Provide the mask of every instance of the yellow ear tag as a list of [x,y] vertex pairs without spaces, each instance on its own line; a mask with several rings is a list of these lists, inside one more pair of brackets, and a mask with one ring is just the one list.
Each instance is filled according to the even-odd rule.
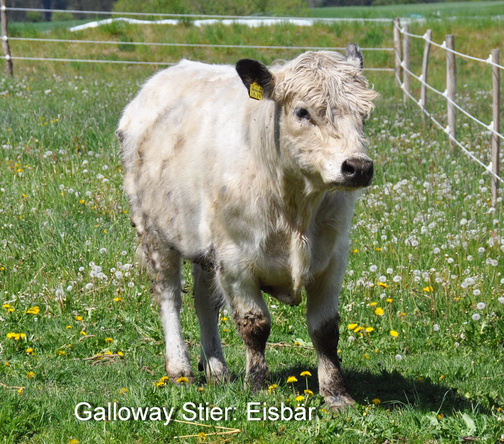
[[256,82],[255,82],[250,85],[249,97],[258,100],[263,100],[264,98],[264,89]]

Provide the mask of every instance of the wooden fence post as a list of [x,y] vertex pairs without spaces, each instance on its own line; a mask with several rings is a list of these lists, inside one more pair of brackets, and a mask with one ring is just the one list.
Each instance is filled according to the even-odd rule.
[[[493,128],[495,132],[500,133],[500,69],[496,66],[492,66],[493,99]],[[492,142],[492,170],[495,175],[499,176],[499,161],[500,139],[497,135],[493,133]],[[495,208],[497,202],[498,194],[498,186],[499,182],[496,178],[492,176],[492,204]],[[493,63],[498,65],[500,57],[499,49],[492,49],[491,54]]]
[[403,73],[404,103],[406,104],[409,99],[408,93],[410,92],[410,75],[408,71],[410,70],[410,37],[406,34],[409,33],[409,25],[405,23],[404,27],[403,46],[404,68]]
[[2,48],[5,56],[6,64],[6,71],[8,76],[13,77],[13,64],[11,58],[11,54],[9,45],[8,40],[8,26],[6,8],[6,0],[1,0],[0,14],[1,20],[1,30]]
[[[427,110],[426,106],[427,90],[426,84],[428,80],[428,61],[430,53],[430,42],[432,39],[432,30],[428,29],[426,33],[426,40],[425,44],[424,51],[422,66],[422,79],[424,83],[421,84],[421,105],[424,110]],[[425,118],[425,114],[422,112],[422,118]]]
[[[448,50],[446,52],[447,74],[447,98],[453,102],[456,100],[456,65],[455,54]],[[456,107],[448,100],[448,117],[449,135],[454,139],[456,139]],[[446,48],[449,49],[454,50],[455,48],[453,35],[446,35],[445,40]],[[455,144],[450,137],[449,142],[451,148],[455,148]]]
[[401,41],[400,22],[399,18],[395,18],[393,23],[394,47],[395,60],[396,80],[400,86],[401,80],[401,63],[402,59],[401,48]]

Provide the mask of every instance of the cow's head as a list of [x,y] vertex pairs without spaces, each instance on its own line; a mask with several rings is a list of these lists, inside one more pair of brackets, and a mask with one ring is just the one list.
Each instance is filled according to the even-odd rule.
[[373,100],[377,95],[369,86],[368,81],[362,76],[363,58],[358,45],[352,44],[347,46],[346,57],[333,51],[307,52],[282,66],[273,67],[271,71],[264,65],[258,61],[247,59],[240,60],[236,66],[237,71],[248,90],[253,89],[258,85],[262,88],[265,99],[276,102],[279,113],[279,141],[282,151],[288,154],[290,167],[298,171],[318,189],[347,190],[368,186],[371,182],[373,174],[373,162],[366,154],[365,140],[363,132],[364,121],[374,109]]

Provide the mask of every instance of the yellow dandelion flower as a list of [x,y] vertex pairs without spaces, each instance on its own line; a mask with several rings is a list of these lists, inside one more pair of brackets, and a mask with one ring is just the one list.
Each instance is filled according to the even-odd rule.
[[114,354],[110,351],[107,351],[106,350],[105,355],[111,355]]
[[5,362],[4,366],[10,366],[10,363],[9,362]]
[[82,321],[83,320],[82,316],[75,316],[75,320],[80,321]]
[[304,392],[306,395],[313,396],[314,394],[311,390],[307,389],[305,389]]
[[40,308],[37,306],[33,307],[32,307],[27,310],[26,313],[31,314],[37,315],[40,311]]
[[26,348],[26,353],[30,354],[31,353],[33,352],[33,348],[28,348],[27,350]]
[[204,388],[203,387],[199,387],[198,390],[199,392],[203,392],[204,390]]
[[393,299],[392,298],[388,298],[387,297],[386,302],[391,303],[393,302]]
[[223,317],[222,319],[221,317],[221,321],[226,321],[229,319],[227,317]]
[[300,376],[305,377],[310,377],[312,376],[310,372],[308,371],[303,371],[300,375]]
[[161,387],[165,386],[165,382],[162,382],[160,381],[156,383],[156,387]]
[[378,307],[374,311],[376,315],[381,316],[384,314],[384,310],[382,308]]
[[353,323],[348,325],[348,329],[353,330],[359,325],[357,323]]
[[377,305],[377,302],[374,302],[370,303],[370,306],[372,307]]
[[274,391],[277,387],[277,384],[273,384],[268,387],[268,391],[270,392]]
[[165,375],[166,376],[164,376],[160,378],[160,382],[167,383],[165,382],[169,381],[169,377]]
[[115,297],[114,300],[116,302],[117,302],[124,300],[120,297]]
[[125,394],[129,391],[125,388],[122,388],[119,390],[120,394]]
[[31,371],[26,375],[27,379],[33,378],[35,377],[35,373],[32,371]]
[[21,387],[18,391],[18,395],[22,395],[24,388],[25,387]]
[[65,355],[66,353],[66,352],[62,350],[58,350],[57,353],[59,355]]
[[392,330],[391,329],[390,334],[392,337],[396,337],[398,336],[398,332],[393,330]]
[[369,333],[375,330],[374,329],[373,327],[368,327],[364,330],[368,333]]
[[289,383],[293,383],[297,382],[297,378],[295,376],[291,376],[289,377],[288,377],[287,381],[288,385]]
[[118,351],[117,353],[120,357],[124,357],[124,353],[122,351]]
[[67,325],[66,328],[67,329],[71,329],[74,328],[70,325]]
[[79,444],[79,440],[77,439],[73,439],[69,441],[68,444]]
[[431,286],[426,286],[428,287],[424,287],[423,290],[423,291],[427,292],[431,292],[433,291],[433,287]]
[[388,288],[388,285],[382,282],[378,282],[378,286],[385,288]]
[[376,398],[372,400],[372,403],[376,405],[381,404],[381,403],[380,399]]
[[109,337],[107,338],[105,338],[105,342],[108,343],[114,342],[113,341],[113,339]]
[[10,308],[11,307],[10,304],[6,303],[8,304],[3,304],[2,307],[5,308]]
[[88,335],[87,334],[85,331],[81,331],[80,334],[84,336]]
[[294,399],[298,402],[302,401],[306,398],[304,396],[300,395],[298,396]]
[[360,326],[356,328],[355,327],[354,333],[358,333],[365,328],[361,326]]
[[358,249],[354,249],[353,251],[352,249],[352,253],[358,253]]
[[176,380],[176,382],[179,384],[184,383],[188,383],[189,381],[187,377],[181,377]]
[[444,416],[443,412],[442,414],[441,412],[438,416],[439,419],[442,419]]

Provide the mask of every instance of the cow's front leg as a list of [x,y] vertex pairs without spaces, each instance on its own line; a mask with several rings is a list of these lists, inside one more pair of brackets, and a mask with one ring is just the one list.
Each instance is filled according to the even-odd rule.
[[344,406],[352,405],[354,401],[351,397],[343,377],[337,352],[338,348],[339,334],[338,298],[344,272],[346,268],[346,261],[339,265],[334,258],[325,272],[317,277],[307,288],[307,317],[308,329],[317,354],[318,368],[318,375],[320,392],[329,407],[334,410]]
[[215,276],[213,272],[203,270],[200,265],[193,264],[193,271],[194,283],[193,290],[195,307],[200,327],[201,339],[201,349],[199,367],[200,371],[204,370],[208,381],[217,382],[224,382],[229,380],[230,373],[226,365],[222,349],[218,328],[219,308],[222,303],[223,297],[215,286],[214,279]]
[[246,380],[251,386],[253,391],[258,391],[264,388],[268,373],[268,369],[265,358],[265,351],[266,343],[270,333],[271,325],[270,315],[258,284],[249,273],[247,269],[242,272],[235,274],[235,277],[217,272],[218,281],[230,303],[239,333],[245,345],[246,357]]
[[182,335],[180,320],[180,312],[182,303],[181,294],[180,255],[176,250],[161,251],[154,247],[155,241],[143,243],[152,278],[152,287],[159,304],[165,340],[165,371],[174,383],[181,377],[185,377],[192,383],[194,379],[187,348]]

